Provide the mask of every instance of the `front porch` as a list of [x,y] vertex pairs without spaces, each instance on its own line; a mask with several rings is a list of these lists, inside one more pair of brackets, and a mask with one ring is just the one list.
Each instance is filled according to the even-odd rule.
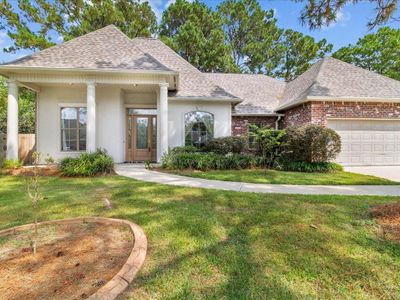
[[16,73],[8,78],[7,144],[7,159],[18,159],[18,86],[24,86],[32,89],[37,93],[36,116],[36,140],[37,150],[44,155],[48,155],[58,160],[68,156],[73,156],[85,151],[90,152],[94,151],[98,148],[103,148],[107,150],[117,163],[150,160],[159,162],[162,156],[168,149],[168,89],[173,81],[170,76],[119,74],[96,75],[80,74],[62,75],[58,73],[38,74]]

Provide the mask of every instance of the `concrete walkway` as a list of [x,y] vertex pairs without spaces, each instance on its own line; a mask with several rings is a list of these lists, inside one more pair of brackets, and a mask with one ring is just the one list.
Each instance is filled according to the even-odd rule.
[[116,171],[119,175],[143,181],[165,184],[176,186],[203,188],[237,191],[245,192],[268,193],[301,194],[315,194],[338,195],[365,195],[388,196],[400,196],[400,186],[367,186],[363,185],[359,186],[331,186],[309,185],[295,185],[273,184],[259,184],[235,182],[211,180],[187,177],[153,171],[146,170],[143,164],[120,164],[116,166]]

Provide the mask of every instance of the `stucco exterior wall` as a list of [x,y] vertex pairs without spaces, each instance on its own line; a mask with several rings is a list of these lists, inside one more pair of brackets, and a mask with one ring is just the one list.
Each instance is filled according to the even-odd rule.
[[[125,161],[126,107],[148,108],[157,106],[157,96],[155,92],[148,95],[125,95],[120,88],[116,86],[102,87],[96,86],[96,146],[107,150],[117,164]],[[61,152],[61,136],[60,111],[61,107],[72,107],[81,106],[86,107],[86,86],[43,86],[38,97],[37,148],[44,156],[48,154],[58,161],[65,157],[78,155],[80,152]],[[214,116],[214,137],[229,136],[231,133],[231,103],[190,101],[169,101],[169,147],[184,146],[184,116],[187,112],[196,111],[211,112]]]
[[231,136],[231,103],[226,103],[191,101],[169,101],[169,107],[169,145],[170,148],[184,145],[184,115],[189,112],[194,111],[202,111],[212,113],[214,116],[214,137]]
[[[57,160],[70,156],[75,156],[79,152],[61,152],[60,108],[68,106],[86,106],[86,86],[76,87],[45,86],[41,88],[38,98],[38,117],[37,148],[44,156],[48,154]],[[124,162],[124,120],[123,107],[119,88],[115,87],[96,87],[96,146],[106,149],[112,156],[116,162]]]
[[311,123],[326,126],[329,118],[349,118],[353,119],[357,118],[364,119],[400,119],[400,103],[361,102],[328,102],[316,101],[303,104],[288,110],[284,112],[285,116],[281,124],[284,127],[303,124],[307,123]]
[[248,128],[250,124],[258,124],[262,126],[268,126],[275,129],[277,117],[259,116],[232,116],[232,135],[235,136],[240,136],[247,135],[248,131]]

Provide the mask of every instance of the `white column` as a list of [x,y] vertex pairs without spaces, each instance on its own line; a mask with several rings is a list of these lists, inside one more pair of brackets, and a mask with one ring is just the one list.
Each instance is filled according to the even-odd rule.
[[160,89],[159,93],[160,109],[160,137],[161,137],[160,141],[161,155],[163,155],[168,152],[168,135],[169,137],[168,130],[168,83],[162,83],[158,85],[160,86]]
[[95,84],[94,82],[90,82],[88,83],[87,84],[87,126],[86,130],[87,138],[87,144],[86,146],[87,152],[94,152],[96,149],[96,107]]
[[17,84],[15,80],[8,80],[8,95],[7,118],[7,153],[6,155],[7,159],[18,159],[18,88]]

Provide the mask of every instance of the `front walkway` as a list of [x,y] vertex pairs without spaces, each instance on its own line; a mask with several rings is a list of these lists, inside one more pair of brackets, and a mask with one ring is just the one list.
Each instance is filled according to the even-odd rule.
[[400,196],[400,186],[343,186],[296,185],[270,184],[259,184],[211,180],[187,177],[153,171],[145,169],[143,164],[120,164],[116,166],[116,171],[119,175],[143,181],[178,186],[227,190],[246,192],[269,193],[300,194],[316,194],[339,195],[365,195],[388,196]]

